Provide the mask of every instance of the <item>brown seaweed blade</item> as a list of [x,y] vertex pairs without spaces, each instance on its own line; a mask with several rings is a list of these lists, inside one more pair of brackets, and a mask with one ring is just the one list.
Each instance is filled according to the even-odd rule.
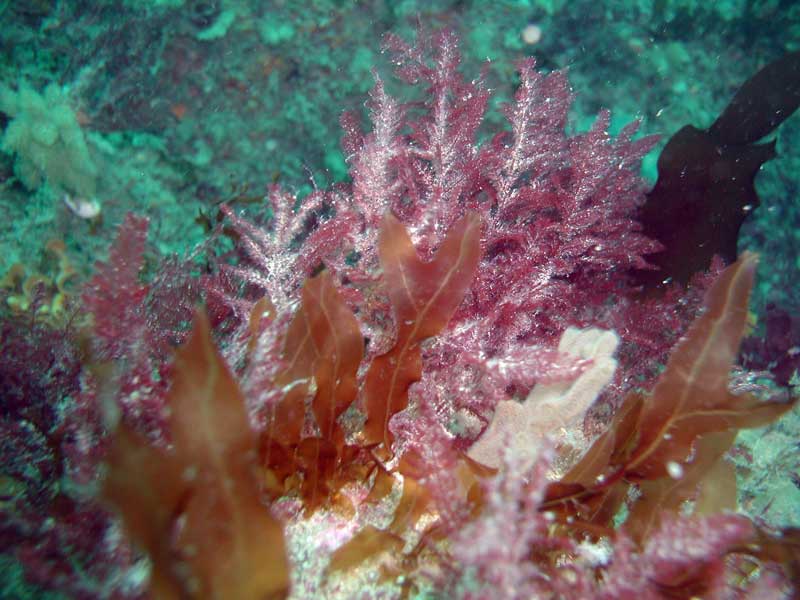
[[[355,400],[357,389],[356,374],[363,355],[363,341],[357,320],[337,291],[330,273],[325,271],[306,281],[301,294],[301,306],[293,318],[286,335],[283,355],[288,367],[278,376],[277,384],[291,388],[283,402],[303,402],[313,380],[316,390],[312,404],[313,411],[322,439],[334,441],[339,448],[343,442],[343,435],[336,421],[343,411]],[[289,443],[297,439],[287,439]]]
[[282,527],[262,503],[255,473],[257,439],[250,426],[242,393],[214,346],[206,317],[198,314],[190,340],[177,352],[174,379],[168,398],[173,446],[169,452],[153,448],[143,439],[122,425],[118,431],[108,458],[109,470],[102,495],[120,510],[127,532],[148,551],[153,562],[152,593],[157,598],[280,598],[288,593],[289,575]]
[[287,445],[299,444],[305,416],[305,400],[311,390],[312,381],[317,389],[312,407],[323,437],[327,439],[337,438],[341,443],[341,436],[335,420],[355,399],[356,389],[355,375],[363,354],[363,341],[357,321],[338,293],[329,272],[323,272],[305,282],[301,295],[301,306],[293,318],[286,333],[283,354],[286,366],[276,378],[275,385],[288,391],[273,409],[269,433],[272,440]]
[[[638,484],[643,493],[639,497],[642,506],[633,505],[629,527],[639,540],[659,522],[658,512],[675,509],[711,476],[717,473],[717,463],[739,429],[766,425],[790,409],[794,402],[762,401],[750,395],[733,395],[728,388],[729,377],[746,323],[748,299],[756,266],[756,256],[746,252],[740,260],[725,270],[708,293],[705,313],[695,321],[673,352],[652,393],[647,396],[630,394],[607,431],[590,448],[584,456],[561,481],[549,486],[541,509],[555,511],[564,517],[574,516],[599,526],[609,526],[632,482]],[[717,503],[727,501],[718,497]]]
[[324,272],[304,285],[302,308],[317,358],[315,362],[315,378],[318,390],[312,403],[312,409],[323,439],[330,440],[339,450],[344,443],[342,431],[336,420],[355,400],[357,392],[357,372],[363,356],[363,341],[358,322],[336,289],[329,273]]
[[[363,356],[363,340],[357,320],[337,290],[330,272],[323,272],[305,282],[301,295],[301,305],[291,321],[285,339],[283,354],[286,366],[276,379],[276,385],[287,390],[283,398],[274,405],[269,425],[264,434],[265,464],[278,482],[298,470],[303,472],[302,491],[307,510],[312,511],[332,494],[331,484],[337,476],[345,444],[343,431],[337,419],[355,400],[357,392],[357,371]],[[305,400],[313,392],[311,406],[318,435],[301,439],[305,418]],[[283,489],[279,486],[273,491],[280,493]]]
[[749,293],[752,286],[757,261],[755,255],[746,252],[740,260],[724,271],[709,292],[706,312],[693,323],[683,340],[673,352],[651,395],[646,398],[639,424],[639,438],[625,466],[626,476],[629,480],[652,479],[667,475],[668,462],[683,463],[691,453],[693,441],[706,433],[761,426],[774,420],[790,408],[792,404],[777,402],[764,402],[748,394],[735,396],[728,389],[729,377],[746,324]]
[[625,532],[641,545],[661,525],[664,515],[668,513],[679,513],[685,501],[695,497],[699,486],[716,484],[723,489],[732,493],[732,497],[718,498],[712,513],[718,513],[732,505],[735,510],[736,501],[735,484],[732,490],[728,485],[720,485],[724,482],[712,480],[725,454],[730,448],[736,436],[736,432],[727,431],[708,434],[700,438],[695,445],[695,458],[681,468],[680,476],[672,477],[663,477],[653,480],[642,482],[639,487],[640,496],[632,507],[628,517],[625,522]]
[[462,300],[471,282],[480,257],[480,219],[475,214],[468,214],[451,227],[446,238],[431,262],[422,262],[402,223],[389,213],[384,221],[379,242],[379,254],[384,273],[384,278],[395,313],[397,328],[397,341],[390,351],[376,358],[370,367],[365,382],[365,406],[367,417],[362,440],[367,445],[382,444],[389,451],[392,438],[388,425],[390,417],[405,408],[408,402],[407,390],[412,383],[420,379],[422,368],[419,343],[441,332]]

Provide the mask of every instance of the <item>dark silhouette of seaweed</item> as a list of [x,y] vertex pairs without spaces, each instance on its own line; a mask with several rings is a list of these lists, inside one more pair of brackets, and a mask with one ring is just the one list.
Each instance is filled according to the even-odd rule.
[[636,272],[636,279],[651,292],[669,282],[688,283],[694,274],[708,270],[713,256],[718,255],[729,265],[736,260],[738,234],[744,220],[760,203],[754,187],[754,179],[761,166],[776,155],[774,140],[761,144],[756,143],[773,131],[800,106],[800,51],[788,54],[764,67],[743,85],[717,120],[705,131],[688,124],[674,134],[658,158],[658,180],[640,209],[638,218],[647,237],[659,241],[665,248],[646,257],[658,270]]

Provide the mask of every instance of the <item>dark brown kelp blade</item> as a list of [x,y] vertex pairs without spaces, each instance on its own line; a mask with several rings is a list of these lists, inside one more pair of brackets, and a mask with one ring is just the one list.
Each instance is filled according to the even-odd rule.
[[785,55],[764,67],[744,84],[709,130],[709,134],[725,145],[742,145],[755,143],[770,133],[791,115],[800,105],[800,50]]
[[773,131],[800,106],[800,52],[794,52],[766,66],[742,86],[723,113],[707,131],[688,125],[682,128],[668,142],[658,159],[658,180],[640,211],[639,219],[647,236],[661,242],[665,249],[646,258],[660,269],[637,272],[637,277],[647,291],[655,291],[667,280],[686,284],[695,273],[707,271],[714,255],[719,255],[729,264],[736,260],[738,232],[747,215],[760,204],[753,182],[762,164],[775,156],[774,141],[759,145],[755,143]]

